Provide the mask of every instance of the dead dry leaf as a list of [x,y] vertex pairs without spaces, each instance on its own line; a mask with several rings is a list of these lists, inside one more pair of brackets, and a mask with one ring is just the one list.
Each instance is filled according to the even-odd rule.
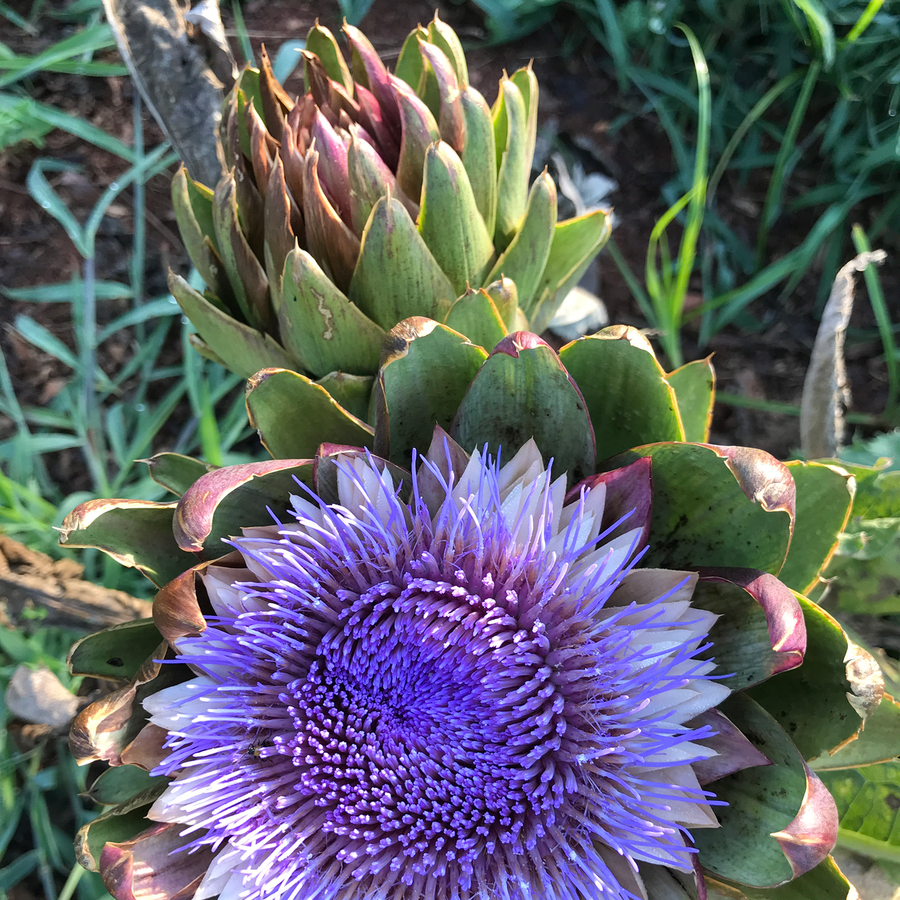
[[843,353],[845,334],[853,307],[855,273],[864,271],[870,264],[883,262],[887,255],[881,249],[860,254],[840,269],[834,283],[822,317],[804,383],[801,405],[800,427],[802,452],[809,459],[834,457],[843,444],[844,432],[844,412],[850,399]]

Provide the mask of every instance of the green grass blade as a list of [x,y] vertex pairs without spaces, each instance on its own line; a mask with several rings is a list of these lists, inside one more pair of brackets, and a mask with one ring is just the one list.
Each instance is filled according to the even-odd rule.
[[657,321],[655,310],[646,292],[618,247],[612,235],[606,245],[608,251],[632,295],[638,304],[642,313],[649,323],[656,329],[660,327]]
[[800,94],[792,112],[785,135],[779,150],[770,180],[761,216],[760,226],[757,236],[757,268],[762,268],[769,231],[780,211],[782,193],[784,188],[784,177],[790,159],[795,150],[797,136],[804,117],[821,68],[818,62],[813,62],[809,66],[801,88]]
[[793,0],[794,4],[801,10],[806,18],[813,40],[820,54],[823,66],[827,71],[834,64],[835,56],[835,38],[834,31],[828,16],[828,11],[819,0]]
[[188,337],[193,329],[186,325],[182,328],[182,340],[184,356],[184,365],[187,388],[192,410],[196,418],[203,460],[217,467],[223,465],[223,451],[213,403],[210,396],[210,386],[205,370],[205,362],[190,345]]
[[0,869],[0,890],[5,894],[31,874],[38,866],[40,859],[38,851],[33,849],[22,854],[8,865]]
[[[165,317],[156,327],[145,341],[117,374],[114,380],[116,387],[120,386],[137,372],[154,363],[158,358],[172,323],[172,317]],[[143,377],[141,387],[136,393],[135,403],[140,403],[140,397],[144,394],[146,387],[151,381],[166,377],[179,377],[183,374],[181,366],[174,366],[170,372],[155,370]]]
[[236,0],[232,0],[232,12],[234,17],[235,27],[239,45],[244,58],[244,63],[252,66],[256,65],[254,55],[245,23],[240,3]]
[[674,346],[675,356],[669,355],[673,369],[679,367],[683,362],[680,346],[680,330],[684,306],[690,279],[693,270],[699,236],[703,221],[706,197],[712,106],[708,66],[702,49],[695,35],[687,26],[679,25],[689,42],[697,78],[698,90],[698,110],[697,143],[690,201],[687,212],[687,218],[679,251],[679,257],[674,294],[672,298],[672,321],[676,337]]
[[37,158],[29,171],[26,182],[29,193],[38,204],[43,209],[60,223],[82,257],[89,257],[93,251],[92,242],[89,242],[83,228],[54,189],[50,185],[44,172],[73,171],[77,167],[47,158]]
[[[162,427],[169,421],[177,406],[185,395],[187,387],[185,379],[181,379],[155,406],[152,411],[145,411],[138,415],[132,439],[123,453],[127,466],[140,458],[145,458],[152,452],[153,442]],[[133,476],[133,471],[123,469],[113,483],[114,490],[122,487],[127,480]]]
[[595,8],[603,27],[603,32],[606,38],[605,45],[613,60],[620,91],[624,93],[632,76],[627,42],[619,23],[619,7],[610,0],[594,0]]
[[9,71],[4,75],[0,75],[0,88],[4,88],[20,80],[43,70],[50,65],[82,56],[91,55],[100,50],[108,49],[116,45],[108,24],[103,21],[83,28],[37,55],[31,58],[30,62],[14,71]]
[[816,223],[801,245],[764,268],[742,286],[705,302],[697,309],[685,316],[686,323],[707,311],[723,308],[715,323],[715,328],[720,328],[732,321],[751,302],[790,276],[801,266],[808,265],[819,250],[822,243],[845,218],[851,203],[830,206]]
[[[81,76],[108,77],[119,77],[128,75],[128,68],[119,64],[102,62],[62,60],[62,61],[47,63],[41,66],[41,71]],[[26,69],[31,74],[33,57],[14,56],[9,58],[0,58],[0,71],[5,71],[17,75]]]
[[[38,30],[34,25],[5,3],[0,3],[0,16],[2,16],[17,27],[29,34],[33,36],[39,34]],[[0,851],[1,856],[3,851]]]
[[[28,98],[28,115],[52,128],[59,128],[91,144],[120,157],[130,163],[134,162],[134,152],[121,141],[86,121],[49,105]],[[0,93],[0,118],[11,113],[13,109],[22,103],[22,97],[16,94]]]
[[119,194],[134,181],[138,179],[148,179],[162,172],[178,160],[177,154],[172,153],[166,156],[166,152],[169,148],[168,142],[163,142],[109,185],[98,200],[89,217],[84,230],[89,239],[92,251],[96,232],[108,208]]
[[[19,335],[34,346],[68,366],[74,370],[79,371],[80,367],[76,353],[51,333],[42,325],[24,314],[20,314],[15,318],[14,327]],[[97,374],[98,386],[105,390],[114,390],[112,381],[102,371]],[[91,384],[91,391],[96,388]]]
[[[9,288],[0,288],[0,292],[12,300],[42,303],[65,302],[74,302],[83,292],[84,284],[81,279],[73,277],[71,281],[52,284],[44,284],[31,287],[13,289]],[[129,299],[132,295],[130,287],[119,282],[107,281],[95,282],[95,294],[98,300],[123,299]]]
[[153,300],[141,306],[132,309],[113,320],[99,332],[97,340],[100,344],[122,329],[140,324],[144,324],[152,320],[162,317],[180,315],[180,309],[172,296],[165,296]]
[[708,189],[708,194],[710,198],[714,197],[720,180],[727,169],[733,155],[744,139],[750,128],[757,123],[772,104],[788,88],[797,82],[802,76],[801,71],[794,71],[780,80],[771,88],[756,102],[735,131],[723,150],[719,160],[709,180]]
[[868,27],[883,5],[884,0],[870,0],[866,8],[845,39],[848,44],[856,41]]
[[83,437],[63,434],[44,433],[42,434],[24,434],[12,439],[0,442],[0,458],[8,456],[10,451],[18,440],[22,442],[28,454],[39,455],[67,449],[73,449],[83,447]]
[[[146,237],[145,196],[144,179],[138,177],[133,184],[133,213],[134,231],[132,239],[132,253],[129,269],[135,309],[140,309],[144,302],[144,280]],[[141,95],[136,91],[132,113],[136,167],[141,168],[145,161],[145,154]],[[139,341],[144,340],[146,328],[143,321],[137,322],[136,334]]]

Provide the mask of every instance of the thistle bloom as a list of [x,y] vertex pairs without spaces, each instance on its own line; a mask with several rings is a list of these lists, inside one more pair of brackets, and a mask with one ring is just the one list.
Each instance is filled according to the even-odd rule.
[[648,864],[692,871],[691,830],[717,824],[697,774],[716,752],[704,742],[714,733],[703,717],[730,692],[713,677],[714,662],[698,659],[716,615],[690,606],[696,574],[636,568],[647,531],[626,514],[611,521],[602,477],[566,494],[565,476],[554,480],[532,441],[504,466],[476,452],[469,460],[450,448],[422,461],[409,490],[374,458],[360,455],[338,463],[337,504],[293,497],[294,523],[245,530],[233,543],[243,560],[235,566],[210,565],[202,576],[214,612],[204,633],[177,641],[177,651],[197,676],[144,700],[153,724],[168,730],[167,753],[156,773],[175,777],[149,812],[158,823],[181,823],[185,854],[210,854],[211,862],[195,898],[341,898],[353,895],[396,900],[496,897],[506,900],[647,897],[640,872]]

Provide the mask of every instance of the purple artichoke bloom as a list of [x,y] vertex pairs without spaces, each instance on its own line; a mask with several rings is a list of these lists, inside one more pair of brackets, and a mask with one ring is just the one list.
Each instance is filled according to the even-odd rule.
[[420,464],[411,486],[398,484],[378,460],[361,455],[338,462],[336,505],[308,496],[292,498],[296,522],[248,530],[232,542],[243,562],[205,567],[201,576],[215,614],[202,634],[179,639],[176,649],[197,676],[145,699],[152,723],[169,731],[165,758],[155,772],[175,777],[150,811],[151,820],[183,825],[183,853],[212,856],[195,899],[377,900],[561,900],[646,898],[641,871],[652,864],[693,872],[691,830],[718,824],[696,774],[716,752],[703,742],[714,733],[703,717],[730,693],[713,676],[714,662],[700,659],[715,614],[690,606],[696,574],[634,568],[642,553],[647,528],[628,514],[611,521],[602,476],[567,493],[565,476],[554,480],[532,441],[504,466],[476,452],[469,460],[449,447]]

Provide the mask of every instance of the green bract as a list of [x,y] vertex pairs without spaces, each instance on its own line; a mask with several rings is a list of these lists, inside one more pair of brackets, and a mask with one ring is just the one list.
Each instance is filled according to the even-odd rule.
[[[517,327],[541,331],[609,235],[609,217],[601,210],[558,223],[556,187],[546,171],[530,184],[537,123],[538,84],[530,66],[502,79],[493,111],[469,83],[464,53],[453,30],[436,17],[427,29],[418,27],[405,42],[393,75],[387,70],[361,31],[346,25],[352,60],[349,67],[330,31],[317,25],[309,32],[304,53],[307,94],[294,100],[278,85],[265,54],[259,71],[246,69],[226,103],[223,133],[230,170],[214,190],[193,182],[182,168],[172,186],[177,221],[189,255],[207,286],[203,294],[172,274],[169,288],[199,331],[198,350],[246,377],[268,366],[287,367],[319,381],[335,372],[361,377],[375,374],[384,333],[409,316],[428,316],[491,345]],[[503,278],[516,282],[513,295]]]
[[[286,368],[269,367],[253,375],[247,387],[247,409],[273,459],[209,471],[199,462],[166,453],[151,460],[151,473],[177,497],[170,504],[108,499],[83,505],[67,517],[61,540],[71,546],[95,546],[140,569],[160,588],[151,619],[87,638],[73,651],[72,666],[80,673],[109,677],[112,646],[128,682],[78,715],[71,743],[80,762],[106,758],[114,766],[94,787],[95,798],[111,809],[81,830],[77,851],[83,865],[101,869],[116,897],[132,897],[140,872],[153,871],[162,897],[190,888],[165,848],[173,825],[147,822],[145,815],[168,781],[146,775],[161,758],[164,730],[148,722],[141,698],[192,675],[186,665],[158,665],[182,637],[203,632],[210,609],[199,575],[210,565],[238,565],[221,542],[287,514],[299,480],[327,503],[338,500],[337,461],[364,456],[391,471],[394,484],[409,484],[412,459],[437,443],[463,459],[476,448],[510,457],[530,439],[570,484],[602,485],[612,513],[630,512],[643,527],[647,549],[633,575],[635,583],[663,568],[699,573],[692,604],[717,615],[705,652],[732,693],[713,715],[718,753],[702,775],[728,806],[716,809],[721,827],[693,832],[710,897],[785,900],[845,900],[849,886],[829,857],[837,829],[836,808],[816,772],[883,762],[896,747],[900,706],[891,699],[879,705],[884,687],[873,659],[850,642],[838,623],[805,596],[830,558],[851,508],[856,482],[838,465],[778,461],[760,450],[707,444],[715,378],[708,359],[665,373],[643,335],[633,328],[613,327],[555,351],[533,333],[506,334],[509,290],[465,295],[453,321],[479,323],[463,332],[435,319],[408,318],[389,330],[372,374],[331,374],[324,386]],[[662,867],[651,867],[643,879],[650,898],[697,900],[694,884]]]

